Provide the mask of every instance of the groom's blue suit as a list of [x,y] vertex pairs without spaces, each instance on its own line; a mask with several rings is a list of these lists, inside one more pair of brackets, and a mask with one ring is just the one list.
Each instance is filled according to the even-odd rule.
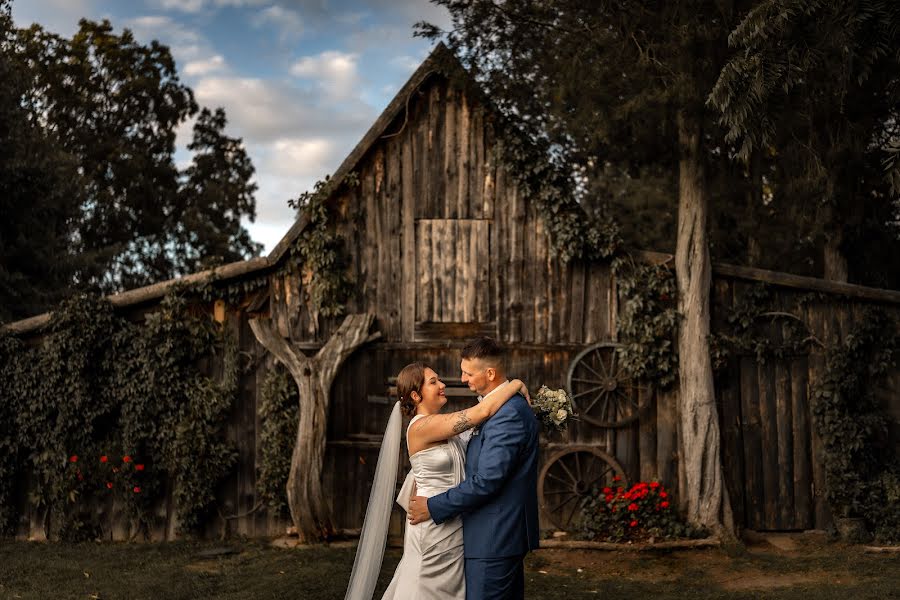
[[428,510],[434,522],[441,523],[457,515],[462,515],[463,523],[467,600],[507,599],[524,598],[524,575],[522,561],[527,552],[539,547],[538,505],[536,489],[539,442],[539,423],[524,396],[518,394],[511,399],[472,436],[467,448],[466,479],[458,486],[428,499]]

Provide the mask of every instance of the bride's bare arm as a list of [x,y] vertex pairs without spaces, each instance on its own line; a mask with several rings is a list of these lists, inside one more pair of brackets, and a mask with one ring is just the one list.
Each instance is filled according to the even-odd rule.
[[495,414],[503,405],[516,394],[521,393],[530,401],[528,391],[522,380],[516,379],[502,387],[475,406],[456,412],[445,414],[433,414],[417,420],[410,429],[409,436],[415,439],[416,444],[427,444],[443,440],[479,425]]

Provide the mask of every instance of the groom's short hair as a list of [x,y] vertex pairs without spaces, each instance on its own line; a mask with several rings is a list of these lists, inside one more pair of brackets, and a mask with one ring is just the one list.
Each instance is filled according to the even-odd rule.
[[492,338],[487,336],[482,336],[472,340],[462,349],[461,358],[471,360],[476,359],[480,359],[496,367],[501,367],[503,362],[504,352],[500,345]]

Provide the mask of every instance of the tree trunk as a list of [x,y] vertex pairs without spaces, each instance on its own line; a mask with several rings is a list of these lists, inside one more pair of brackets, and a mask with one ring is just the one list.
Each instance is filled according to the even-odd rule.
[[747,194],[747,265],[751,267],[757,267],[761,265],[762,249],[757,233],[761,229],[760,216],[762,212],[762,167],[761,154],[760,150],[755,150],[752,155],[749,166],[749,186]]
[[833,231],[826,233],[823,251],[824,275],[824,279],[833,281],[848,282],[848,263],[842,249],[843,237],[843,233],[839,225],[835,225]]
[[682,504],[686,510],[689,523],[707,528],[720,535],[733,535],[733,520],[724,484],[720,453],[720,430],[714,392],[712,364],[709,351],[711,260],[709,255],[707,222],[708,198],[701,154],[701,128],[698,120],[681,112],[678,116],[678,130],[680,150],[678,231],[675,260],[678,291],[678,307],[681,317],[678,334],[679,376],[678,412],[679,424],[679,479],[683,487],[680,492]]
[[380,334],[367,334],[375,316],[369,314],[347,315],[341,326],[315,356],[308,357],[275,332],[270,319],[257,318],[249,320],[251,328],[259,342],[287,367],[297,385],[299,393],[300,413],[286,491],[291,517],[302,543],[324,541],[335,534],[329,506],[322,487],[322,474],[326,444],[327,420],[331,386],[340,367],[350,354],[362,344],[378,338]]

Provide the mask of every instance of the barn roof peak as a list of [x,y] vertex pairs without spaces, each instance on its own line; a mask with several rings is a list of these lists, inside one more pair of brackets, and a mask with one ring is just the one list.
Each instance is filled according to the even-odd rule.
[[[384,134],[386,129],[407,106],[409,97],[431,77],[438,74],[446,76],[452,71],[455,76],[471,77],[456,56],[443,42],[439,42],[397,93],[366,133],[333,174],[331,180],[334,190],[352,172],[363,157]],[[267,258],[270,264],[278,263],[307,225],[307,215],[301,211],[294,223],[270,253]]]

